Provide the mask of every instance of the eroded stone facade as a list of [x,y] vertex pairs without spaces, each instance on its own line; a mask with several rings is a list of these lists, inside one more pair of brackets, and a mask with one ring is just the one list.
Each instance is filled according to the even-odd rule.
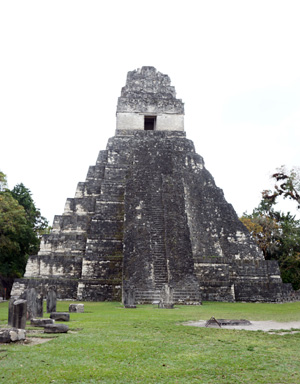
[[122,88],[121,95],[118,100],[117,113],[117,130],[140,130],[144,131],[147,120],[150,125],[152,120],[154,130],[184,131],[184,106],[181,100],[176,98],[175,88],[171,85],[170,77],[159,72],[153,67],[141,67],[143,68],[128,73],[127,78],[126,86]]
[[108,142],[106,150],[100,151],[96,164],[90,167],[85,181],[78,184],[75,197],[67,200],[63,215],[55,216],[52,233],[43,237],[39,254],[28,259],[25,277],[15,282],[12,294],[17,295],[28,287],[37,287],[46,292],[48,287],[55,286],[58,298],[64,299],[101,301],[121,300],[122,293],[138,303],[147,303],[160,299],[162,290],[169,289],[175,303],[198,303],[202,300],[241,301],[279,301],[292,300],[295,296],[290,285],[282,283],[277,262],[265,261],[262,254],[237,216],[232,206],[226,202],[222,190],[217,187],[211,174],[206,170],[203,159],[195,151],[193,143],[186,138],[183,128],[184,107],[182,101],[177,99],[169,78],[152,67],[144,67],[139,70],[129,72],[126,85],[122,90],[117,109],[117,129],[114,136]]

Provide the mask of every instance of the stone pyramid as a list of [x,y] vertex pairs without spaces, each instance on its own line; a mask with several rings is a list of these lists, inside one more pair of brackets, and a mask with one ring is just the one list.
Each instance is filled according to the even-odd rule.
[[212,176],[205,168],[203,159],[195,151],[193,143],[187,139],[184,130],[184,105],[176,96],[174,87],[170,85],[170,78],[153,67],[143,67],[128,73],[126,85],[122,89],[117,108],[117,125],[115,136],[109,139],[105,150],[100,151],[96,164],[89,168],[85,182],[79,182],[74,198],[67,199],[63,215],[55,216],[51,233],[43,237],[39,254],[29,258],[24,278],[17,280],[14,284],[12,294],[16,296],[29,287],[35,287],[44,292],[51,286],[56,286],[57,297],[63,299],[103,301],[123,300],[124,304],[150,303],[161,298],[162,292],[170,292],[173,302],[191,304],[206,300],[231,301],[279,301],[290,300],[293,295],[291,285],[282,283],[277,261],[265,261],[262,254],[237,216],[232,206],[226,202],[222,190],[217,187]]

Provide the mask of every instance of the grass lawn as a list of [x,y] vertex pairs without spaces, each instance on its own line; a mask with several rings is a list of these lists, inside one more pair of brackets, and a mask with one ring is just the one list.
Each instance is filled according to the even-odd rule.
[[[300,303],[279,304],[212,303],[207,301],[201,306],[177,306],[174,310],[157,309],[150,305],[140,306],[136,309],[125,309],[118,303],[89,303],[85,303],[85,314],[71,314],[71,320],[68,324],[72,333],[55,335],[51,341],[39,345],[12,344],[0,344],[0,383],[10,384],[37,383],[209,383],[260,383],[267,384],[300,383],[300,333],[282,335],[265,333],[261,331],[244,331],[189,327],[181,323],[191,320],[205,320],[211,317],[232,319],[241,318],[253,320],[300,321]],[[6,326],[8,303],[0,303],[0,327]],[[58,302],[57,311],[68,311],[69,302]],[[27,330],[29,334],[32,328],[28,325]]]

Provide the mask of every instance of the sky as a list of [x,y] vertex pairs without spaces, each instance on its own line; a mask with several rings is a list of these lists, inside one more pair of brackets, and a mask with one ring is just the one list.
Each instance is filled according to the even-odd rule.
[[[299,48],[300,26],[300,1],[240,0],[236,1],[162,0],[66,1],[17,1],[2,0],[0,7],[0,170],[6,174],[9,188],[21,182],[30,189],[36,205],[51,224],[55,215],[63,214],[66,199],[75,195],[77,183],[85,180],[89,165],[95,164],[99,150],[106,149],[107,139],[115,134],[117,100],[126,81],[127,72],[145,66],[153,66],[159,71],[170,76],[172,84],[185,105],[185,130],[188,138],[194,141],[196,150],[204,159],[206,167],[238,214],[249,213],[260,203],[262,190],[272,187],[270,176],[281,165],[291,167],[300,165],[299,141],[300,137],[300,53]],[[294,213],[297,205],[293,204],[285,208]]]

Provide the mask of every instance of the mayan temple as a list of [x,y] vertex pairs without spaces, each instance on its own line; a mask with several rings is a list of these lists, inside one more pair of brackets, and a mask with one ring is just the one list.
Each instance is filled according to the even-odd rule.
[[50,286],[55,286],[60,299],[104,301],[126,301],[128,294],[137,303],[150,303],[160,298],[163,290],[170,289],[174,303],[198,303],[204,300],[233,301],[288,301],[293,295],[291,285],[282,283],[277,261],[265,261],[263,255],[251,238],[247,230],[239,220],[232,206],[226,202],[222,190],[217,187],[211,174],[206,170],[202,157],[196,153],[193,143],[187,139],[184,129],[184,103],[177,98],[169,77],[159,72],[153,67],[143,67],[128,73],[126,83],[118,100],[115,135],[108,140],[106,150],[101,150],[95,165],[89,168],[85,182],[79,182],[74,198],[67,198],[63,215],[55,216],[51,233],[43,237],[40,252],[28,260],[25,276],[14,283],[12,295],[19,296],[27,287],[35,287],[45,293]]

